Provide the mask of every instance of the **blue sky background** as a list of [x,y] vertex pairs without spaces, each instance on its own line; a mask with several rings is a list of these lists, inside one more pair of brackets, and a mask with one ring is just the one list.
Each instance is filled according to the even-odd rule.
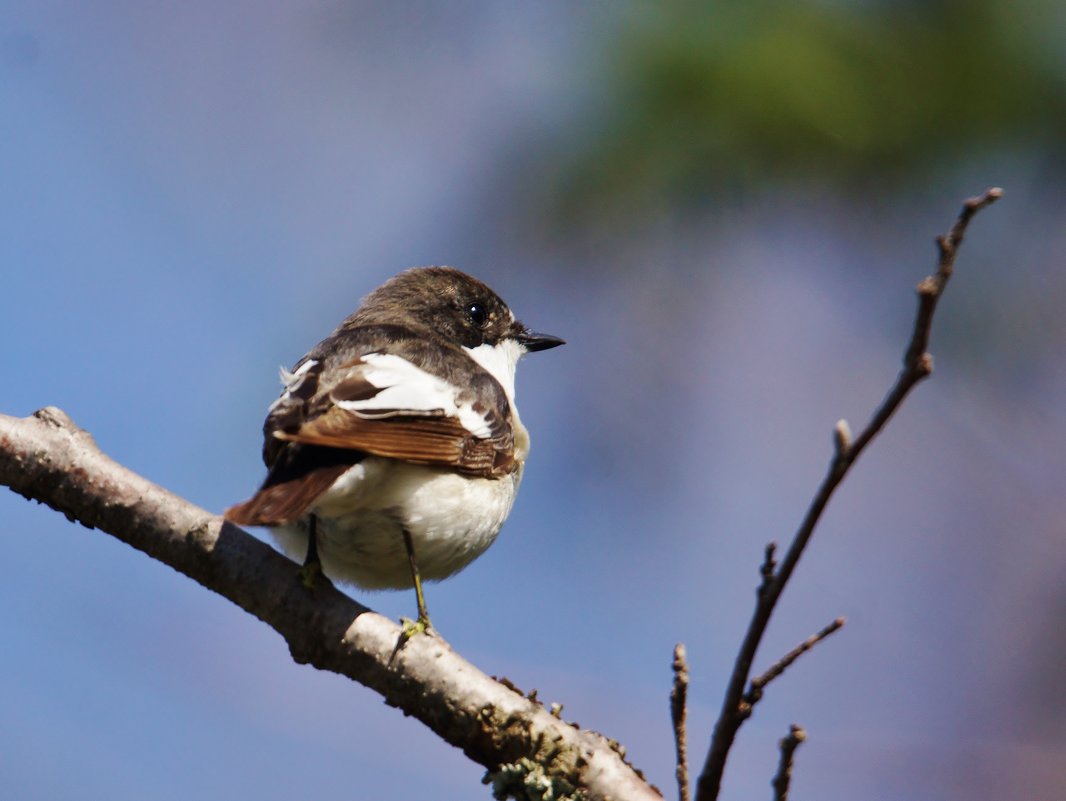
[[[832,423],[845,416],[857,431],[892,382],[913,319],[913,287],[934,265],[933,235],[947,228],[962,198],[999,183],[1008,196],[974,223],[933,337],[937,369],[845,482],[785,597],[757,663],[761,667],[840,614],[849,625],[775,684],[742,733],[726,774],[726,798],[767,798],[779,740],[794,720],[809,729],[793,782],[797,798],[1054,798],[1066,784],[1066,703],[1061,686],[1066,600],[1066,404],[1062,180],[1040,154],[991,147],[941,165],[890,191],[853,195],[816,182],[778,181],[635,220],[610,217],[562,233],[535,207],[552,193],[536,178],[560,169],[559,143],[593,130],[601,118],[606,53],[621,29],[640,24],[640,5],[354,4],[318,0],[297,4],[4,3],[0,8],[0,359],[0,412],[23,416],[44,405],[60,405],[115,459],[212,511],[246,497],[261,479],[260,426],[282,364],[290,365],[391,274],[415,264],[451,263],[489,282],[530,326],[565,337],[569,345],[524,361],[517,396],[534,445],[519,501],[497,544],[458,578],[427,588],[432,618],[454,647],[485,670],[565,705],[564,716],[617,738],[654,783],[674,792],[667,700],[673,643],[686,642],[692,666],[690,747],[698,765],[749,610],[764,542],[790,536],[830,456]],[[482,769],[354,683],[291,663],[283,640],[256,620],[128,546],[9,493],[0,495],[6,568],[0,594],[0,796],[13,799],[477,798]],[[353,594],[393,618],[415,611],[411,593]]]

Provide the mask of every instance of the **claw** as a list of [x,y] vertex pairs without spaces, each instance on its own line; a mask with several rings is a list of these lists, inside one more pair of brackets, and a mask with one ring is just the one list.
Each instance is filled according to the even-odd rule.
[[400,618],[401,628],[401,633],[394,650],[393,655],[399,652],[407,642],[417,635],[427,635],[432,633],[432,627],[429,618],[420,616],[416,621],[405,617]]
[[400,622],[402,626],[402,638],[405,643],[409,639],[418,634],[424,634],[430,632],[432,628],[431,622],[428,617],[423,618],[419,617],[416,621],[405,617],[401,617]]
[[318,577],[322,574],[322,567],[320,562],[316,560],[312,562],[305,562],[301,567],[298,573],[302,584],[308,589],[313,591]]

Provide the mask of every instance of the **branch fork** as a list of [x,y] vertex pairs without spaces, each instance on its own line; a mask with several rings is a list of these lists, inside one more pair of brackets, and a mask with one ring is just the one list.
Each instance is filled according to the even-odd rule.
[[[832,495],[854,463],[899,407],[914,386],[932,373],[933,360],[928,351],[933,316],[953,271],[956,256],[969,224],[975,214],[1000,198],[1003,190],[992,187],[979,196],[968,199],[948,232],[936,238],[938,257],[936,272],[917,284],[918,307],[912,335],[904,353],[902,369],[890,391],[857,438],[853,439],[849,424],[844,420],[837,421],[833,430],[834,452],[827,472],[782,559],[776,562],[776,543],[766,546],[754,612],[736,658],[697,787],[697,801],[712,801],[718,797],[726,760],[740,726],[750,716],[766,685],[779,675],[801,655],[841,627],[844,620],[838,619],[783,657],[762,675],[749,680],[755,656],[776,605],[800,559]],[[789,772],[791,768],[791,757],[797,742],[788,751]],[[786,748],[782,745],[783,765]]]

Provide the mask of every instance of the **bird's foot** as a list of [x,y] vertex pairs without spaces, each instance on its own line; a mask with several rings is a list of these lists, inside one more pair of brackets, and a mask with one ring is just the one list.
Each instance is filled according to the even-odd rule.
[[401,646],[413,637],[419,634],[429,634],[432,630],[432,626],[428,615],[420,614],[417,620],[412,620],[405,617],[401,617],[400,622],[402,627],[401,638]]
[[322,575],[322,569],[321,562],[317,560],[305,562],[301,567],[298,574],[303,585],[308,589],[313,591],[318,577]]

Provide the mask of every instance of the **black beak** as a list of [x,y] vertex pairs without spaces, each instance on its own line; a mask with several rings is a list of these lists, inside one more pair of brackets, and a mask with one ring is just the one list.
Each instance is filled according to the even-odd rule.
[[518,332],[515,338],[521,344],[530,352],[546,350],[552,348],[565,344],[565,340],[551,335],[532,332],[523,327]]

